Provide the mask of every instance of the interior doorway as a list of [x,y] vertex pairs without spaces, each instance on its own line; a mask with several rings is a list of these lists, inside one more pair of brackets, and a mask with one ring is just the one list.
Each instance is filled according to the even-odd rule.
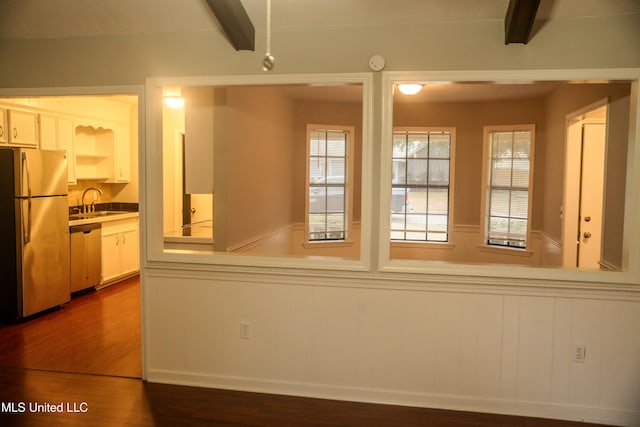
[[606,152],[607,116],[608,107],[606,99],[590,105],[567,116],[566,134],[565,181],[563,211],[563,266],[567,268],[600,269],[602,240],[604,192]]
[[[73,298],[62,306],[43,311],[21,321],[0,324],[0,367],[142,378],[141,296],[139,271],[139,226],[136,217],[97,216],[103,231],[101,242],[101,275],[104,280],[96,290],[92,287],[73,294]],[[100,188],[97,211],[120,211],[129,215],[137,211],[140,198],[139,189],[138,150],[141,131],[144,127],[141,100],[144,87],[132,86],[126,87],[42,89],[42,94],[21,94],[18,88],[2,98],[2,108],[12,108],[38,117],[37,146],[42,149],[68,150],[67,199],[70,214],[84,204],[82,196],[87,188]],[[41,124],[46,117],[46,128]]]

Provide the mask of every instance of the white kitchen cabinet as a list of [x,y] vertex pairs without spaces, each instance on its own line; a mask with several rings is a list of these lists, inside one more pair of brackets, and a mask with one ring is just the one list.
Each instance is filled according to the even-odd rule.
[[47,150],[65,150],[67,153],[68,175],[67,183],[76,183],[76,177],[75,168],[76,164],[73,140],[74,136],[72,120],[68,118],[45,115],[40,115],[40,129],[39,133],[40,139],[40,149]]
[[0,108],[0,144],[3,144],[8,142],[8,128],[7,124],[6,109]]
[[9,127],[8,138],[9,145],[29,147],[38,147],[38,114],[30,112],[9,109],[7,112],[7,119]]
[[129,128],[125,126],[121,126],[116,129],[116,137],[114,151],[115,149],[114,156],[115,156],[114,163],[114,182],[123,183],[128,183],[131,179],[131,148],[129,132]]
[[102,227],[102,276],[101,285],[107,285],[133,275],[139,272],[138,218],[131,218],[120,220],[103,222]]
[[75,150],[77,179],[101,180],[110,183],[127,183],[131,181],[130,148],[128,126],[119,126],[109,123],[95,123],[88,125],[79,125],[75,127]]

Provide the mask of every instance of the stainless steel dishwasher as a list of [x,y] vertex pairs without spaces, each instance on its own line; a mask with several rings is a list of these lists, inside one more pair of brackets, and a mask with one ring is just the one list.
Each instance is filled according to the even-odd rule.
[[101,222],[70,226],[70,236],[71,282],[70,289],[71,293],[76,292],[98,285],[101,279]]

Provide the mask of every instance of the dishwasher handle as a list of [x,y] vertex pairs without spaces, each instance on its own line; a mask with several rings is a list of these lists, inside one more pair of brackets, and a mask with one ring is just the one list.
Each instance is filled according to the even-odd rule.
[[97,222],[95,223],[91,223],[79,225],[70,226],[69,229],[70,233],[77,233],[81,232],[85,234],[88,234],[95,230],[100,230],[101,228],[101,223]]

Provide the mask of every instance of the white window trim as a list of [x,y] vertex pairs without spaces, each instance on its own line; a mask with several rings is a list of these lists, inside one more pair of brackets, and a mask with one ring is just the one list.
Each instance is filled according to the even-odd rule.
[[390,231],[388,221],[379,221],[378,265],[380,272],[394,278],[396,274],[421,274],[421,280],[430,280],[440,284],[445,283],[459,284],[468,283],[469,277],[475,277],[483,283],[501,286],[536,286],[540,284],[549,287],[559,287],[565,289],[597,289],[636,290],[640,282],[640,203],[640,68],[623,69],[503,70],[448,71],[403,72],[399,71],[384,71],[382,78],[383,96],[382,111],[381,144],[379,188],[381,197],[378,212],[379,218],[387,218],[390,213],[390,202],[391,158],[390,144],[393,127],[393,91],[396,84],[404,82],[416,82],[427,84],[424,90],[428,90],[428,83],[479,82],[530,83],[536,81],[607,81],[624,80],[631,81],[629,137],[627,164],[625,215],[623,250],[623,267],[625,271],[614,272],[519,266],[515,265],[488,265],[390,259],[390,244],[384,244],[389,241]]
[[[351,126],[328,125],[314,124],[307,124],[306,131],[306,146],[305,183],[305,245],[329,247],[351,241],[350,237],[353,221],[353,185],[354,143],[355,127]],[[314,129],[343,131],[347,134],[346,155],[346,164],[345,187],[346,194],[345,207],[345,238],[333,240],[309,240],[309,196],[310,178],[309,174],[310,156],[310,134]]]
[[[534,124],[522,124],[520,125],[492,125],[483,127],[483,149],[482,160],[483,158],[481,189],[481,218],[483,222],[482,229],[482,240],[479,246],[483,247],[485,251],[496,253],[514,254],[522,252],[529,255],[533,254],[529,249],[531,245],[531,229],[533,206],[534,181],[535,149],[536,130]],[[491,177],[490,173],[491,167],[491,141],[488,134],[498,131],[529,131],[531,135],[529,175],[527,227],[525,248],[508,247],[488,244],[489,211],[490,181]]]
[[390,240],[393,247],[410,247],[410,245],[423,248],[431,246],[434,248],[451,249],[455,247],[455,242],[452,241],[454,235],[453,230],[454,225],[453,221],[454,213],[455,162],[456,144],[456,127],[439,127],[435,126],[425,127],[393,127],[392,132],[400,131],[415,132],[449,132],[451,136],[450,147],[449,170],[449,196],[447,226],[447,242],[422,241]]
[[[371,119],[373,112],[373,77],[371,73],[337,73],[335,74],[299,74],[242,75],[183,77],[161,77],[147,78],[145,87],[146,127],[147,137],[140,149],[141,175],[141,205],[144,194],[144,203],[148,212],[162,212],[162,144],[157,143],[161,140],[161,111],[162,87],[203,86],[238,86],[304,84],[337,85],[362,84],[362,152],[361,224],[363,229],[369,229],[371,221],[372,179],[372,151],[370,145],[372,140]],[[174,268],[178,265],[190,264],[202,270],[217,271],[221,269],[232,271],[246,271],[253,268],[257,271],[267,266],[271,272],[284,271],[288,269],[338,271],[370,271],[370,259],[371,233],[361,232],[360,243],[360,257],[356,260],[333,257],[276,257],[228,254],[224,253],[199,253],[187,251],[164,249],[162,215],[149,215],[144,220],[146,225],[143,236],[143,261],[150,263],[159,268]]]

